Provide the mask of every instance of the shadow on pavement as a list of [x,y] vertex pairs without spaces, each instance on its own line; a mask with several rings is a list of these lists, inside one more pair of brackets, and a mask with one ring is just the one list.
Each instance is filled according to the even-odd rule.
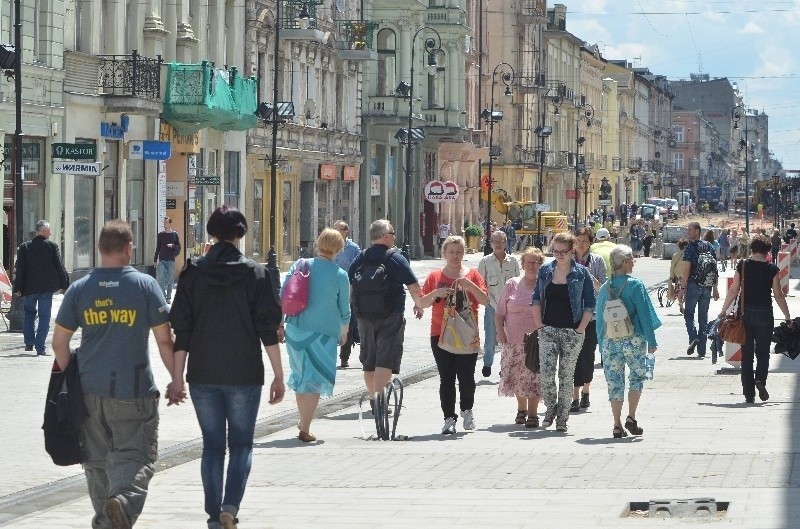
[[524,425],[508,424],[495,424],[484,429],[487,431],[494,433],[503,433],[518,432],[531,431],[534,429],[526,429]]
[[604,444],[627,443],[637,443],[645,441],[642,436],[627,436],[629,437],[619,438],[619,439],[611,437],[607,438],[589,438],[577,439],[575,442],[579,444],[586,445],[599,445]]
[[423,435],[418,435],[410,436],[408,440],[414,442],[437,441],[445,441],[458,440],[466,436],[466,432],[458,432],[453,435],[446,435],[439,433]]
[[302,448],[318,446],[325,444],[325,441],[320,439],[314,442],[308,443],[304,443],[293,437],[288,439],[280,439],[253,444],[253,448]]

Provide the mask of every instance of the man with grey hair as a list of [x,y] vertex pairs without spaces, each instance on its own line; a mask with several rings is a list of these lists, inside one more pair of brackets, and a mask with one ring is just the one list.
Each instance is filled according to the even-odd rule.
[[[50,240],[51,230],[50,224],[45,220],[39,220],[36,225],[36,232],[33,239],[22,244],[18,247],[13,286],[14,293],[23,297],[24,312],[23,331],[25,351],[36,351],[39,356],[47,355],[45,344],[50,326],[53,292],[66,290],[70,284],[67,272],[62,262],[58,245]],[[38,312],[38,328],[35,327]]]
[[[421,296],[421,287],[408,261],[395,247],[395,231],[388,219],[378,219],[369,226],[371,246],[360,253],[351,264],[348,272],[352,293],[351,298],[357,318],[361,344],[360,360],[363,366],[364,378],[372,402],[377,392],[382,392],[390,381],[393,373],[399,373],[403,350],[405,319],[403,315],[405,308],[405,284],[416,306]],[[415,310],[415,315],[420,319],[422,310]],[[374,278],[385,278],[385,281],[378,281]],[[383,292],[379,287],[385,284]]]

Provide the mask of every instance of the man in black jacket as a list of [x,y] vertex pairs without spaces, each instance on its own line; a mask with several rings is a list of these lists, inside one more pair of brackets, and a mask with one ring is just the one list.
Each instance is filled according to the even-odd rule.
[[[13,284],[13,291],[24,298],[24,312],[23,333],[26,351],[36,350],[38,356],[46,356],[45,344],[50,325],[53,292],[66,290],[69,285],[69,278],[61,259],[58,245],[50,240],[51,230],[50,224],[45,220],[38,220],[36,227],[36,233],[33,239],[20,245],[18,249]],[[38,310],[38,328],[34,327]]]

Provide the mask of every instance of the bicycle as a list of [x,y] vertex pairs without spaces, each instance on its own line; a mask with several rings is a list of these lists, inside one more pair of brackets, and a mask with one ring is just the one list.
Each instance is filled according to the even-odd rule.
[[660,307],[670,307],[674,303],[674,299],[669,299],[668,292],[668,286],[660,286],[657,290],[657,297]]

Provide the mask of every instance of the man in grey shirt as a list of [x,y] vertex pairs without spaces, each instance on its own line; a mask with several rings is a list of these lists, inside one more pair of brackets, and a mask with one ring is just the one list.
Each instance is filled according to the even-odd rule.
[[[102,265],[76,282],[67,290],[57,316],[52,345],[59,365],[64,370],[71,360],[69,342],[75,331],[82,329],[80,347],[76,356],[89,417],[81,427],[81,443],[83,451],[83,464],[90,496],[95,512],[91,527],[130,529],[142,512],[149,482],[153,475],[157,458],[158,408],[159,393],[156,387],[149,359],[148,340],[151,329],[155,337],[163,363],[169,372],[173,373],[173,340],[168,322],[169,310],[163,293],[154,279],[129,267],[133,249],[131,228],[124,221],[111,220],[102,228],[98,243]],[[167,395],[171,403],[180,403],[185,395],[171,395],[168,386]]]

